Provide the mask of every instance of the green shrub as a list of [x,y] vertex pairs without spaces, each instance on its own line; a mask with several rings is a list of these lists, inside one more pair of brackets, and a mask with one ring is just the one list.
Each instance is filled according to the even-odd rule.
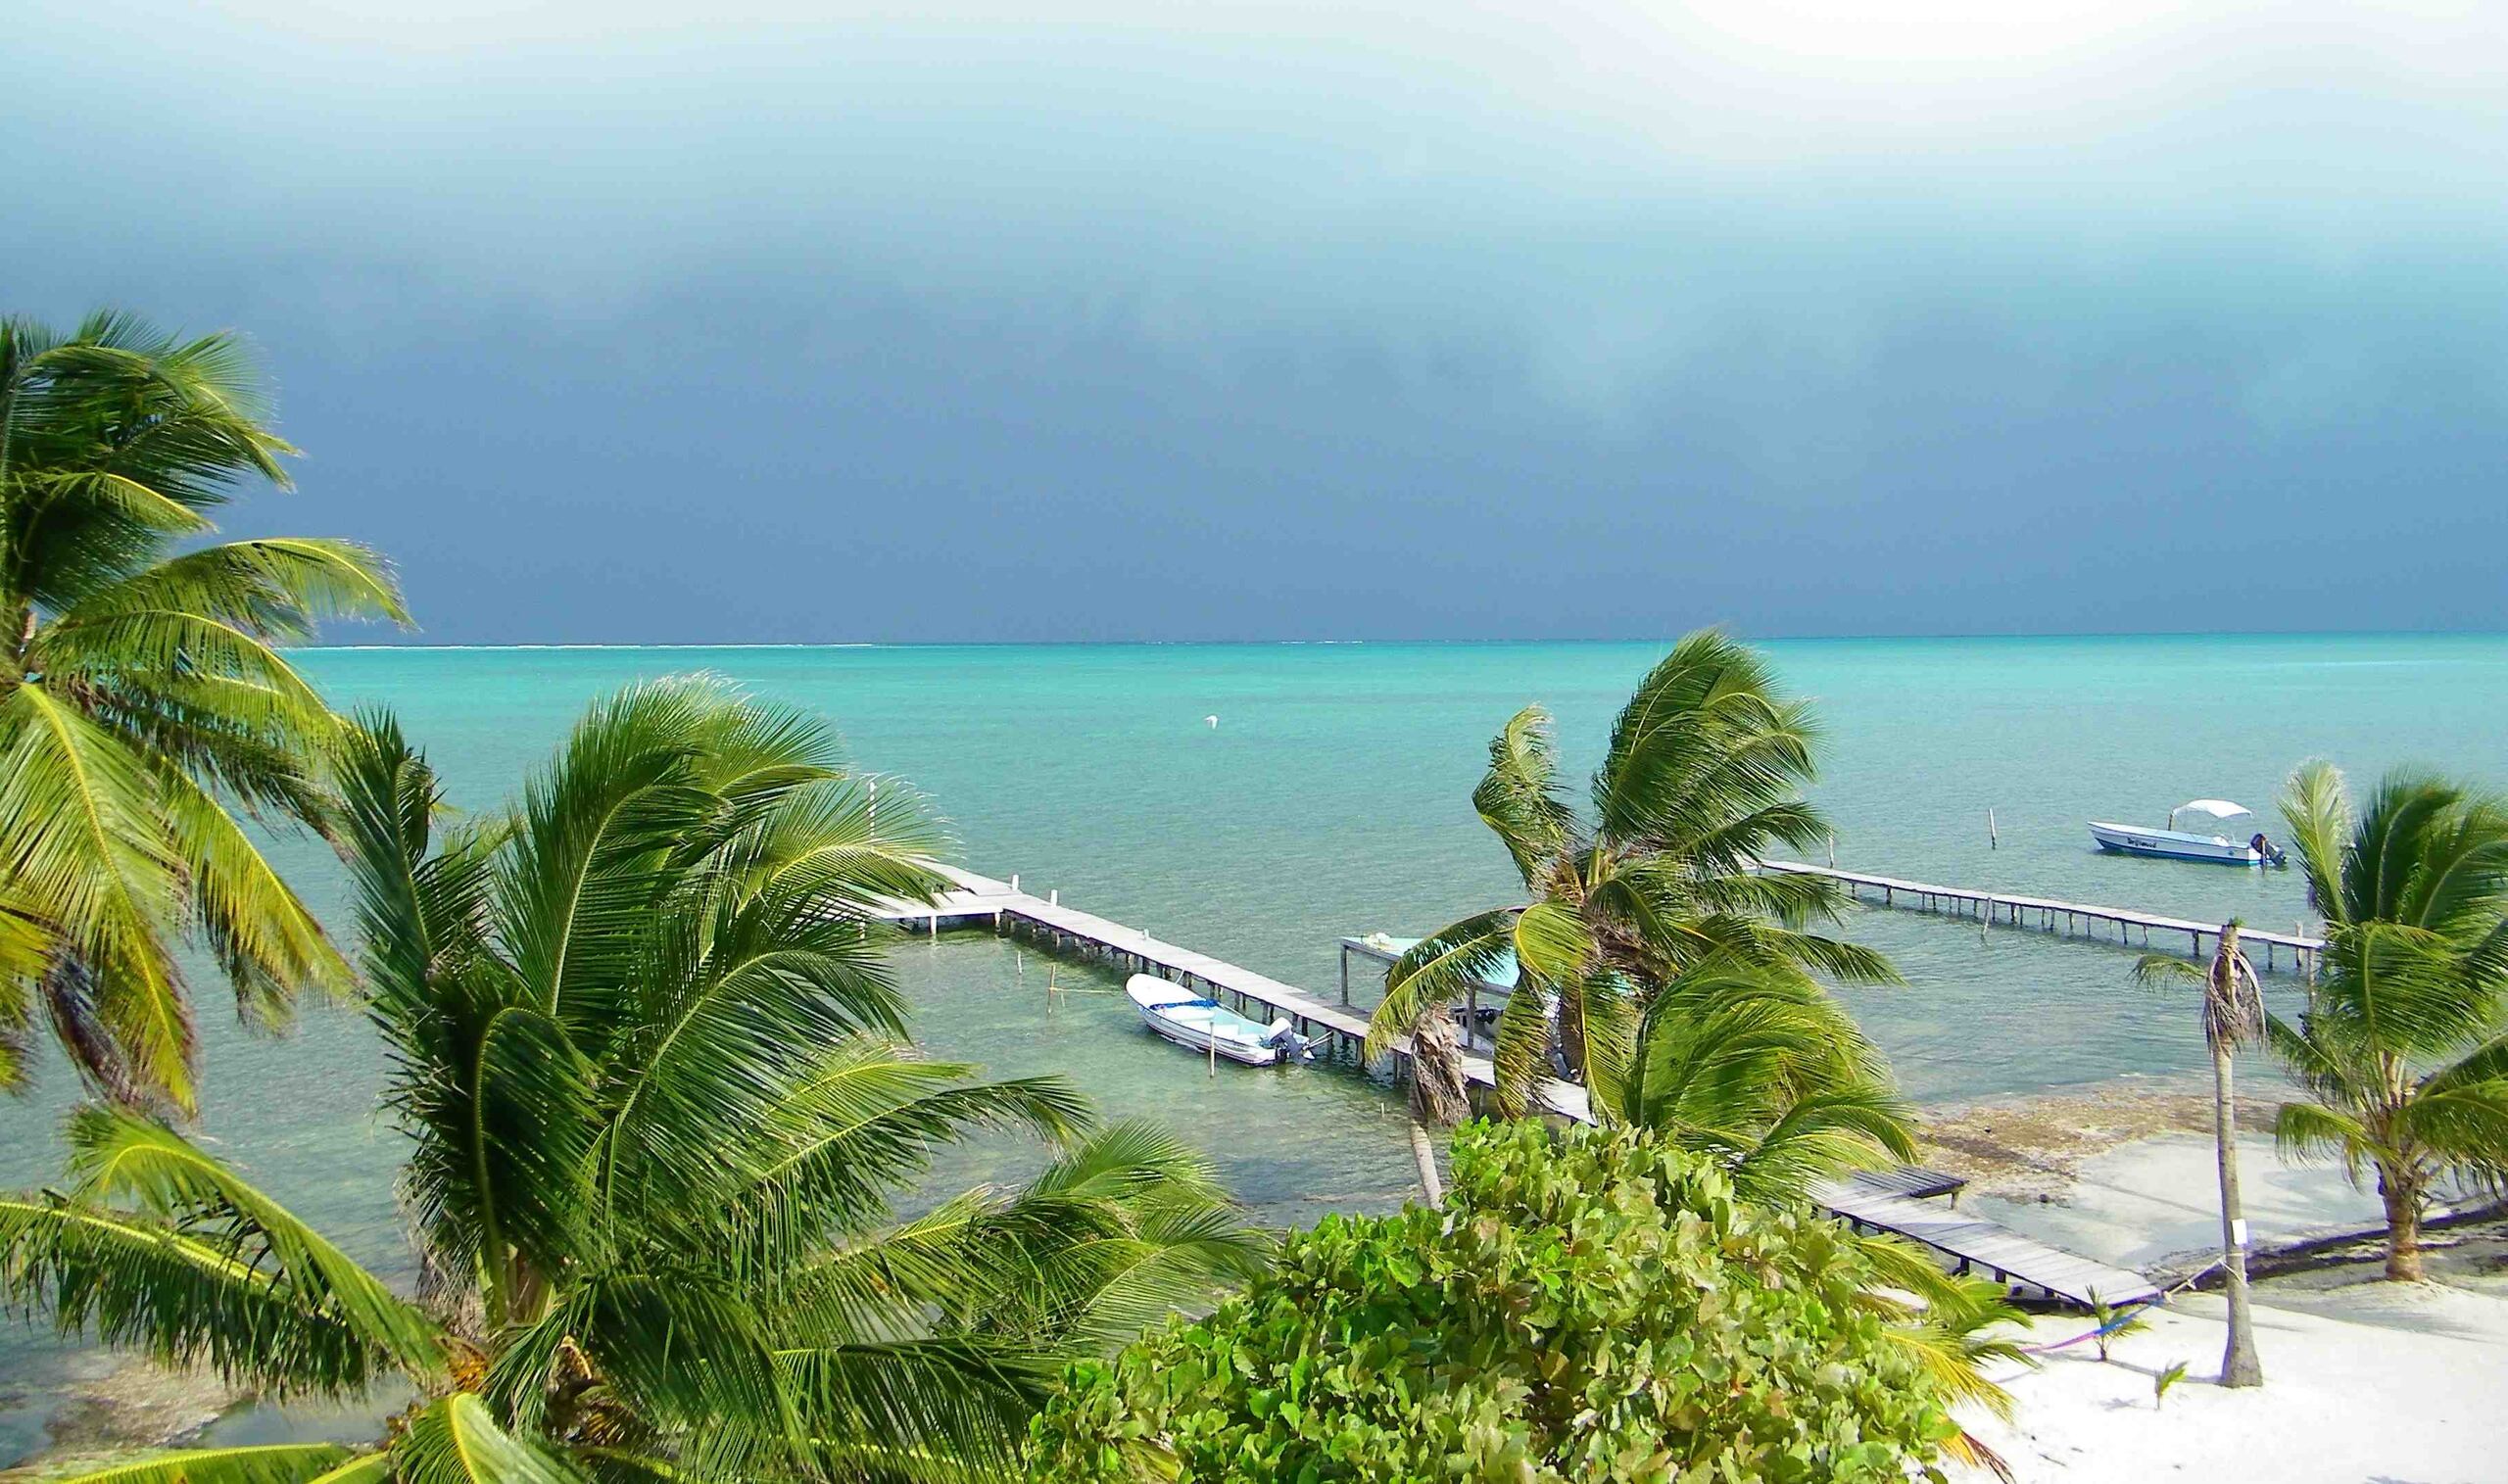
[[1286,1241],[1275,1270],[1202,1321],[1173,1323],[1107,1362],[1081,1363],[1032,1429],[1032,1476],[1040,1481],[1509,1480],[1900,1481],[1912,1460],[1934,1479],[1944,1445],[1958,1436],[1933,1384],[1863,1294],[1877,1283],[1867,1257],[1843,1228],[1809,1212],[1748,1205],[1711,1165],[1638,1133],[1510,1123],[1459,1129],[1448,1205],[1366,1220],[1335,1216]]

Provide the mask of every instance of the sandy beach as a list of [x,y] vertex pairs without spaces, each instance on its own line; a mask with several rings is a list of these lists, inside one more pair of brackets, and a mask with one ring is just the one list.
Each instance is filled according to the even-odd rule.
[[[2215,1385],[2224,1341],[2223,1303],[2214,1293],[2183,1294],[2152,1316],[2148,1330],[2117,1340],[2105,1364],[2088,1342],[2044,1355],[2040,1366],[1999,1376],[2019,1405],[2011,1422],[1976,1415],[1962,1419],[2005,1459],[2022,1484],[2136,1484],[2166,1478],[2308,1484],[2492,1484],[2508,1475],[2508,1415],[2500,1409],[2501,1381],[2508,1370],[2508,1244],[2494,1225],[2478,1235],[2442,1235],[2431,1258],[2438,1281],[2406,1285],[2384,1282],[2373,1262],[2266,1279],[2255,1289],[2256,1343],[2267,1381],[2260,1389],[2231,1391]],[[2057,1345],[2090,1327],[2080,1315],[2054,1315],[2031,1324],[2031,1344]],[[2189,1372],[2161,1401],[2154,1398],[2154,1377],[2181,1361]]]
[[[2498,1403],[2508,1366],[2508,1224],[2491,1219],[2436,1229],[2428,1234],[2430,1283],[2385,1283],[2378,1240],[2339,1241],[2380,1227],[2380,1204],[2332,1166],[2284,1163],[2269,1134],[2271,1104],[2257,1101],[2240,1107],[2242,1186],[2258,1256],[2254,1310],[2265,1387],[2232,1392],[2216,1385],[2225,1338],[2224,1302],[2216,1291],[2181,1290],[2148,1316],[2148,1327],[2112,1342],[2108,1363],[2082,1337],[2093,1325],[2081,1313],[2045,1314],[2028,1325],[2028,1345],[2050,1347],[2036,1367],[2010,1367],[1998,1376],[2018,1404],[2013,1419],[1963,1417],[2026,1484],[2133,1484],[2177,1477],[2282,1484],[2484,1484],[2508,1478],[2508,1417]],[[1971,1179],[1960,1205],[2058,1246],[2176,1282],[2207,1269],[2219,1251],[2218,1201],[2208,1097],[2180,1090],[2117,1088],[1935,1110],[1928,1118],[1926,1159]],[[2153,1380],[2181,1361],[2188,1372],[2159,1400]]]

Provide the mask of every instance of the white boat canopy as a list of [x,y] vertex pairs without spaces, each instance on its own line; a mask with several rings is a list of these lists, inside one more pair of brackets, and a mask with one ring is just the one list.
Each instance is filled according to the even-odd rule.
[[2194,813],[2201,813],[2217,819],[2229,819],[2246,815],[2251,812],[2243,806],[2228,800],[2209,798],[2200,798],[2185,802],[2172,812],[2172,816]]

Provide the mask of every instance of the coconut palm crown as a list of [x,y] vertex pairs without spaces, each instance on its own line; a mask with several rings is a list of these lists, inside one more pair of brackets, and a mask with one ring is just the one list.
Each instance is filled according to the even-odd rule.
[[2276,1134],[2287,1153],[2339,1158],[2355,1180],[2373,1179],[2386,1207],[2388,1277],[2421,1277],[2420,1227],[2437,1186],[2447,1178],[2495,1186],[2508,1172],[2508,803],[2427,775],[2389,774],[2356,815],[2340,773],[2316,761],[2293,772],[2280,803],[2315,906],[2325,919],[2321,966],[2296,1022],[2267,1017],[2267,1043],[2313,1100],[2282,1105]]
[[1654,986],[1709,960],[1868,982],[1896,982],[1897,975],[1878,953],[1806,930],[1839,912],[1844,892],[1826,877],[1758,872],[1757,862],[1776,845],[1805,849],[1828,836],[1828,826],[1800,790],[1812,778],[1815,732],[1807,704],[1782,697],[1760,655],[1713,630],[1689,634],[1644,678],[1613,727],[1607,755],[1591,781],[1591,814],[1581,816],[1562,788],[1549,715],[1538,705],[1518,712],[1493,741],[1473,807],[1510,855],[1530,901],[1484,910],[1428,935],[1395,962],[1371,1026],[1370,1052],[1379,1052],[1462,997],[1470,983],[1515,968],[1518,986],[1498,1017],[1494,1061],[1500,1105],[1512,1114],[1527,1108],[1554,1039],[1568,1070],[1605,1092],[1625,1076],[1640,1013]]
[[408,619],[390,573],[375,553],[346,542],[278,537],[201,546],[214,512],[245,485],[288,486],[280,458],[295,452],[265,427],[256,377],[233,337],[173,338],[118,315],[96,315],[64,338],[22,318],[0,319],[0,1086],[21,1081],[28,1039],[46,1022],[89,1082],[119,1100],[192,1106],[193,1014],[174,945],[189,933],[210,947],[248,1021],[276,1023],[300,991],[345,987],[347,968],[308,910],[260,854],[237,815],[318,822],[324,813],[319,766],[338,722],[274,646],[308,637],[321,617]]
[[[386,718],[366,718],[345,746],[343,833],[354,877],[370,1011],[394,1060],[385,1100],[412,1141],[402,1184],[422,1272],[415,1295],[396,1294],[203,1148],[140,1114],[90,1107],[72,1118],[67,1188],[0,1200],[0,1296],[168,1362],[201,1364],[265,1396],[361,1397],[385,1377],[406,1377],[419,1399],[375,1448],[206,1449],[179,1456],[151,1477],[191,1480],[916,1479],[990,1477],[1006,1467],[1053,1370],[1075,1354],[1118,1342],[1263,1257],[1197,1155],[1140,1125],[1092,1128],[1085,1103],[1059,1078],[969,1082],[968,1070],[914,1055],[868,909],[883,899],[933,900],[940,838],[910,791],[846,774],[818,723],[683,679],[633,689],[595,708],[510,815],[446,828],[435,776]],[[1033,1130],[1055,1145],[1041,1173],[1018,1188],[980,1187],[898,1221],[891,1202],[926,1172],[934,1147],[988,1127]]]

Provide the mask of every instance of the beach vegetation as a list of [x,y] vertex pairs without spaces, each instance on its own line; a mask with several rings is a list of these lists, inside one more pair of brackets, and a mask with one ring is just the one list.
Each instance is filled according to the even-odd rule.
[[1948,1396],[1918,1350],[1897,1337],[1906,1321],[1868,1247],[1803,1206],[1746,1201],[1718,1165],[1636,1129],[1550,1128],[1535,1121],[1467,1123],[1454,1138],[1448,1201],[1373,1219],[1336,1214],[1286,1240],[1276,1268],[1202,1320],[1177,1321],[1105,1361],[1083,1361],[1034,1426],[1031,1476],[1063,1484],[1170,1479],[1205,1484],[1324,1478],[1726,1479],[1936,1480],[1962,1441]]
[[248,822],[327,825],[324,761],[341,724],[278,649],[331,617],[408,620],[393,575],[375,553],[348,541],[278,537],[214,543],[212,514],[248,487],[287,488],[283,459],[296,452],[267,427],[263,381],[234,336],[170,336],[121,314],[95,314],[65,336],[24,318],[0,318],[0,835],[10,848],[0,886],[0,1087],[23,1082],[32,1040],[47,1028],[94,1091],[124,1104],[194,1108],[195,1020],[177,944],[200,942],[230,983],[239,1014],[257,1027],[283,1024],[299,994],[347,989],[349,969],[317,921],[258,849]]
[[2094,1325],[2091,1338],[2098,1360],[2103,1364],[2112,1361],[2111,1348],[2115,1342],[2148,1330],[2150,1325],[2146,1306],[2138,1304],[2121,1309],[2101,1298],[2094,1287],[2090,1294],[2090,1308]]
[[2186,1376],[2191,1364],[2181,1360],[2153,1375],[2154,1411],[2160,1410],[2168,1392]]
[[[1008,1464],[1057,1370],[1260,1269],[1269,1244],[1244,1227],[1203,1159],[1161,1129],[1100,1125],[1058,1077],[974,1081],[971,1069],[916,1054],[870,913],[883,900],[934,898],[941,838],[911,790],[854,776],[821,724],[699,679],[642,685],[595,706],[510,812],[455,821],[430,767],[387,716],[365,716],[341,744],[342,837],[354,881],[367,1008],[392,1057],[385,1103],[410,1144],[400,1183],[422,1271],[414,1293],[396,1292],[203,1144],[143,1113],[90,1104],[69,1119],[70,1165],[60,1188],[0,1198],[0,1297],[165,1364],[200,1365],[264,1398],[357,1398],[397,1377],[418,1395],[381,1442],[344,1458],[314,1448],[177,1464],[188,1480],[915,1479],[979,1477]],[[1034,1176],[899,1210],[940,1147],[989,1129],[1028,1132],[1049,1145]]]
[[2324,920],[2325,947],[2297,1018],[2266,1017],[2267,1042],[2309,1098],[2281,1105],[2276,1135],[2286,1154],[2339,1160],[2355,1182],[2374,1185],[2385,1209],[2387,1276],[2403,1281],[2422,1278],[2421,1224],[2443,1182],[2496,1189],[2508,1173],[2508,1023],[2503,1023],[2503,990],[2508,990],[2508,802],[2439,778],[2411,772],[2391,773],[2356,810],[2341,775],[2330,763],[2310,762],[2292,773],[2280,803],[2313,904]]
[[1807,703],[1785,697],[1758,653],[1712,630],[1689,634],[1644,678],[1617,718],[1583,810],[1568,797],[1546,710],[1536,705],[1517,713],[1492,742],[1473,808],[1509,855],[1529,900],[1477,912],[1429,935],[1399,956],[1372,1021],[1369,1047],[1374,1055],[1462,999],[1473,981],[1514,975],[1516,986],[1497,1019],[1493,1060],[1500,1107],[1515,1116],[1532,1106],[1535,1083],[1552,1069],[1600,1084],[1623,1075],[1638,1019],[1651,989],[1688,968],[1715,960],[1824,974],[1853,982],[1896,982],[1896,973],[1879,953],[1809,930],[1837,917],[1845,896],[1833,879],[1757,870],[1771,847],[1808,848],[1829,837],[1829,825],[1800,792],[1814,774],[1815,728]]

